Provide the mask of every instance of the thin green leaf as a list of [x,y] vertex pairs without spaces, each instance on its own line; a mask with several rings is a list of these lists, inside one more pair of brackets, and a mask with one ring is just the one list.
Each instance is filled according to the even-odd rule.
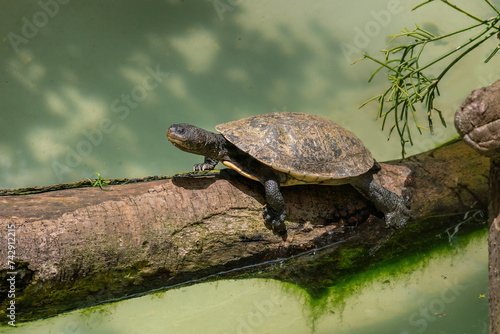
[[488,5],[499,15],[500,15],[500,11],[490,2],[492,1],[486,0],[485,0]]
[[370,102],[382,96],[383,95],[378,95],[376,96],[371,98],[363,103],[357,108],[359,109],[363,107]]
[[411,9],[413,11],[425,5],[434,1],[435,0],[430,0],[426,1],[418,5]]
[[486,59],[484,62],[484,63],[488,63],[495,55],[500,49],[500,43]]
[[441,123],[446,129],[447,125],[446,122],[443,116],[441,111],[439,109],[435,108],[433,109],[437,112],[439,117],[441,121]]

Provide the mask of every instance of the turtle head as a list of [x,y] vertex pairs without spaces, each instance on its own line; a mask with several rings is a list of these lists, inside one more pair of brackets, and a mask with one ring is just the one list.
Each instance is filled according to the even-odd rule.
[[217,135],[196,126],[184,123],[179,124],[174,124],[169,127],[167,131],[167,139],[176,147],[183,151],[195,154],[213,157],[218,156],[217,145],[213,145],[218,141]]

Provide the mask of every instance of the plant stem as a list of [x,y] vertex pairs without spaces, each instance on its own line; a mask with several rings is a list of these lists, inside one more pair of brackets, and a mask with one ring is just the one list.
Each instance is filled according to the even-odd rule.
[[473,15],[459,7],[446,0],[440,0],[444,3],[456,10],[462,13],[479,22],[483,22],[485,21]]
[[488,5],[498,14],[500,15],[500,11],[490,2],[492,1],[486,0],[485,0]]
[[[388,44],[404,37],[412,38],[412,43],[400,45],[386,50],[381,50],[385,55],[384,62],[364,53],[362,60],[367,58],[379,65],[369,78],[369,82],[383,69],[388,70],[388,78],[391,85],[382,93],[365,102],[362,106],[374,100],[378,100],[379,104],[376,118],[383,118],[382,130],[384,130],[389,114],[393,111],[394,123],[389,131],[389,138],[394,129],[399,134],[403,158],[406,152],[405,147],[406,143],[413,145],[411,130],[408,123],[411,118],[420,134],[425,128],[418,124],[415,105],[419,103],[424,105],[430,130],[433,134],[433,126],[432,111],[437,112],[442,124],[446,127],[446,123],[440,110],[434,107],[435,98],[440,95],[438,86],[442,79],[453,66],[487,40],[499,32],[500,12],[489,0],[484,0],[498,16],[485,20],[481,19],[447,0],[440,0],[444,4],[478,22],[469,26],[438,37],[416,25],[416,29],[412,31],[404,30],[400,33],[392,36]],[[483,26],[483,29],[457,47],[450,50],[421,66],[419,62],[428,44],[467,32]],[[423,72],[459,52],[444,68],[437,77],[428,76]],[[500,50],[499,44],[486,59],[485,63],[491,60]],[[414,10],[436,0],[428,0],[416,6]],[[390,103],[388,110],[384,113],[385,101]],[[393,59],[395,54],[400,54],[399,58]]]

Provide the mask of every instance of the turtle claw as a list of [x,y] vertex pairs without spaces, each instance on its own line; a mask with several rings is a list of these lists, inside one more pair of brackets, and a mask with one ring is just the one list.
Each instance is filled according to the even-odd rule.
[[193,171],[203,171],[212,169],[214,169],[209,167],[212,167],[208,164],[204,163],[198,163],[193,165]]
[[193,171],[198,171],[213,170],[217,164],[218,162],[218,160],[212,158],[206,157],[205,156],[204,162],[195,164],[193,166]]
[[278,213],[268,206],[266,205],[264,209],[263,216],[265,223],[266,228],[273,231],[273,234],[281,236],[285,236],[287,232],[285,223],[284,223],[286,216],[286,211],[283,210],[281,213]]
[[398,203],[396,209],[391,212],[385,214],[385,218],[387,226],[390,227],[400,228],[405,226],[407,222],[411,217],[411,211],[402,203]]

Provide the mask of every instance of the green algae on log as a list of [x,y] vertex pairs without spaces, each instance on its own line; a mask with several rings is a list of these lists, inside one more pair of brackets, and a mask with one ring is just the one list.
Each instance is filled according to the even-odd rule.
[[[0,196],[15,195],[25,195],[34,194],[53,191],[59,190],[79,188],[88,187],[94,187],[93,183],[97,180],[85,179],[87,180],[80,180],[75,182],[58,184],[43,186],[37,186],[13,189],[0,189]],[[110,180],[106,179],[102,179],[103,186],[121,185],[131,183],[141,182],[145,182],[157,180],[168,179],[172,177],[162,175],[160,176],[153,176],[138,178],[126,178],[112,179]]]
[[[459,141],[399,162],[384,163],[376,180],[389,189],[410,199],[414,220],[401,230],[387,229],[380,213],[350,186],[300,186],[283,188],[287,204],[289,237],[285,242],[266,229],[262,221],[263,190],[260,184],[226,170],[220,172],[187,174],[155,181],[114,185],[110,191],[86,187],[19,196],[0,196],[0,227],[6,231],[8,225],[16,225],[16,268],[23,268],[24,275],[16,291],[17,320],[33,319],[138,293],[191,281],[222,272],[286,257],[319,247],[334,244],[343,245],[340,260],[331,262],[334,271],[336,265],[347,274],[352,269],[361,270],[364,264],[389,256],[413,252],[403,243],[417,240],[434,226],[439,228],[454,224],[467,212],[486,210],[487,196],[488,159],[475,154],[467,145]],[[5,320],[7,298],[1,301],[0,317]],[[10,270],[3,261],[0,265],[0,278]],[[6,247],[0,249],[0,257],[7,258]],[[8,289],[2,278],[0,290]]]
[[[162,328],[163,332],[190,333],[255,333],[311,333],[330,333],[333,327],[340,333],[351,332],[360,326],[365,332],[382,333],[401,333],[401,325],[407,323],[407,332],[435,332],[447,325],[438,320],[441,315],[425,314],[423,306],[446,308],[445,312],[454,318],[461,317],[461,326],[453,319],[454,328],[446,328],[456,333],[460,328],[468,333],[487,323],[487,298],[478,298],[477,291],[485,292],[487,281],[487,232],[485,228],[475,233],[469,233],[461,228],[450,243],[446,241],[432,250],[388,263],[381,263],[345,279],[328,284],[329,275],[321,278],[331,264],[331,247],[299,254],[291,259],[276,261],[267,265],[292,270],[311,269],[311,263],[316,263],[320,275],[313,275],[327,285],[321,296],[309,294],[300,286],[272,279],[228,279],[202,283],[192,287],[183,286],[178,289],[162,290],[131,300],[85,308],[56,317],[19,325],[15,330],[17,334],[40,333],[60,333],[61,324],[72,324],[73,333],[93,333],[101,324],[114,333],[144,333],[144,323],[153,328]],[[340,256],[352,257],[355,253],[342,251]],[[137,317],[130,317],[131,312],[136,313],[141,310],[139,322]],[[412,315],[421,321],[408,322]],[[436,307],[436,299],[443,303]],[[439,240],[439,236],[434,236],[434,240]]]

